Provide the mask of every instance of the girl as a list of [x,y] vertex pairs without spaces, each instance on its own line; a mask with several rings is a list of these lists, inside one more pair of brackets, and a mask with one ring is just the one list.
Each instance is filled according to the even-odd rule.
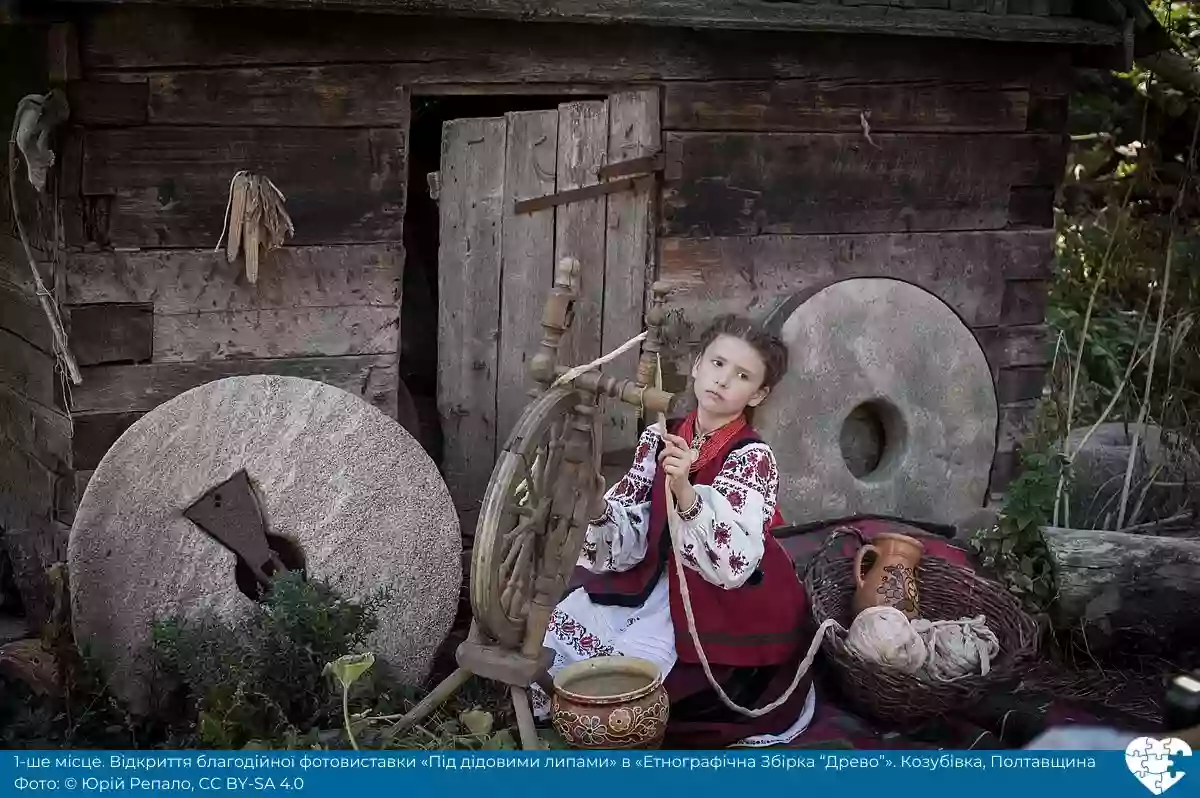
[[[645,658],[660,666],[671,703],[665,747],[715,748],[734,744],[761,745],[791,742],[808,727],[816,701],[807,675],[785,704],[756,719],[728,709],[712,688],[698,658],[683,609],[667,520],[666,491],[672,491],[680,515],[684,569],[700,643],[716,680],[732,702],[751,710],[772,703],[790,686],[809,643],[802,629],[807,617],[807,600],[790,559],[770,531],[782,521],[776,508],[778,476],[774,454],[749,425],[747,419],[787,370],[787,351],[781,340],[746,320],[729,316],[718,319],[703,337],[691,372],[697,408],[681,420],[669,423],[665,434],[655,424],[642,432],[631,469],[605,494],[606,511],[589,525],[579,562],[582,585],[562,599],[552,616],[544,644],[556,653],[550,674],[568,664],[595,656],[624,655]],[[549,697],[534,685],[532,692],[535,715],[547,717]]]

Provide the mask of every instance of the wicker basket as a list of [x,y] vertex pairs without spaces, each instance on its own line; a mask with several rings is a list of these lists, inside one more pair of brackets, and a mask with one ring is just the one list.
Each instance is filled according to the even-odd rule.
[[[1017,678],[1031,665],[1037,654],[1038,634],[1036,622],[1025,612],[1017,600],[1001,586],[940,558],[925,556],[917,567],[921,617],[931,620],[951,620],[982,615],[1000,642],[1000,652],[986,676],[972,675],[950,682],[931,682],[868,662],[846,650],[845,632],[835,628],[827,631],[822,647],[833,667],[834,675],[846,698],[861,712],[888,723],[904,726],[962,709]],[[851,606],[856,587],[852,556],[829,554],[829,543],[842,532],[836,530],[810,563],[805,582],[816,625],[831,617],[848,629],[853,618]]]

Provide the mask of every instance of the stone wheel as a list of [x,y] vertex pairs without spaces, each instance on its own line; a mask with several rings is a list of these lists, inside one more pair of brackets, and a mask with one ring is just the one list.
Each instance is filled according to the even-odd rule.
[[[576,536],[570,534],[570,507],[560,518],[553,505],[563,471],[567,427],[571,413],[582,397],[576,390],[557,387],[540,396],[526,408],[498,458],[482,504],[473,549],[470,596],[474,617],[484,632],[506,647],[519,647],[525,640],[530,603],[539,576],[568,578],[576,560],[564,545]],[[583,462],[590,462],[590,440]],[[572,497],[582,492],[571,490]]]

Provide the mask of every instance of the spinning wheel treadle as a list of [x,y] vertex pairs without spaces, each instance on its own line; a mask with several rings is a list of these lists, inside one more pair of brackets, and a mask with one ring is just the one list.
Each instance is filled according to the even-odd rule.
[[597,512],[601,500],[593,435],[602,396],[638,406],[651,415],[668,411],[674,395],[650,386],[661,341],[663,286],[653,286],[636,381],[616,379],[599,371],[605,358],[576,373],[556,363],[559,345],[570,324],[578,283],[578,263],[569,257],[560,262],[541,320],[544,333],[538,354],[531,359],[531,374],[543,388],[523,412],[494,468],[483,501],[476,531],[469,588],[473,617],[470,636],[456,650],[459,668],[394,725],[393,734],[419,722],[475,675],[508,684],[516,712],[522,745],[526,749],[537,748],[538,741],[526,688],[535,682],[552,692],[547,670],[552,655],[542,644],[554,608],[563,595],[583,545],[588,522]]

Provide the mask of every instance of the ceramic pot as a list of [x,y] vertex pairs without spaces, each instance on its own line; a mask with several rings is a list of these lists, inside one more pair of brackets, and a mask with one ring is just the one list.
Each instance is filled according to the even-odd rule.
[[[856,616],[866,608],[876,606],[890,606],[900,610],[911,620],[919,618],[919,597],[915,571],[924,550],[920,541],[906,535],[895,533],[882,533],[875,536],[855,554],[853,565],[853,571],[857,587],[853,600],[853,611]],[[868,553],[874,553],[875,557],[868,572],[863,574],[864,559]]]
[[669,714],[669,700],[663,685],[663,678],[656,664],[640,658],[619,656],[593,658],[566,666],[555,675],[551,711],[553,727],[572,748],[600,750],[654,748],[661,746]]

